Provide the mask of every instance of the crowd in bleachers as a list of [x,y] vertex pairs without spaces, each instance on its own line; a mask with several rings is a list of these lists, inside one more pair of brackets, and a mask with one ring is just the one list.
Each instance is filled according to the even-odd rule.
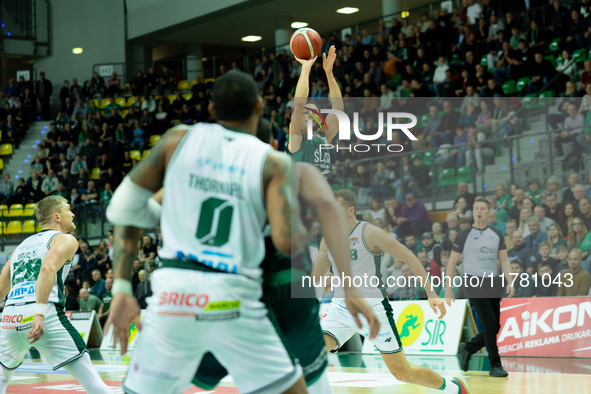
[[[361,207],[370,207],[371,221],[395,234],[429,266],[445,268],[445,259],[457,230],[471,224],[470,199],[459,200],[446,224],[433,224],[421,200],[432,183],[431,165],[434,161],[445,168],[435,187],[459,184],[466,195],[466,183],[506,147],[506,141],[496,142],[526,128],[528,107],[535,108],[536,103],[514,100],[517,96],[564,95],[557,112],[548,117],[550,128],[561,131],[555,135],[556,154],[563,155],[563,144],[573,144],[575,155],[591,151],[590,131],[583,129],[591,104],[591,60],[587,61],[591,32],[590,2],[553,2],[543,8],[522,12],[512,2],[487,0],[481,5],[471,0],[464,0],[460,8],[434,10],[432,15],[424,14],[419,21],[398,18],[376,24],[376,33],[363,29],[357,37],[347,36],[342,41],[335,33],[322,38],[324,53],[334,44],[338,54],[333,71],[344,97],[376,98],[374,109],[387,109],[395,98],[426,97],[418,128],[413,129],[420,142],[412,144],[396,132],[392,141],[404,145],[405,150],[446,148],[439,151],[400,157],[390,156],[378,162],[352,163],[355,159],[366,158],[353,152],[335,157],[330,183],[355,190]],[[75,77],[59,88],[59,108],[50,108],[54,85],[42,72],[38,81],[10,80],[0,95],[1,143],[18,147],[27,131],[29,123],[39,118],[52,121],[31,162],[30,174],[19,177],[15,186],[9,175],[0,186],[0,197],[2,204],[31,204],[50,193],[65,196],[80,216],[95,220],[103,214],[114,190],[139,159],[144,159],[165,129],[176,123],[190,124],[213,121],[207,110],[213,79],[191,79],[167,67],[143,69],[125,85],[115,72],[106,80],[97,73],[80,84]],[[528,218],[520,193],[515,191],[498,206],[497,220],[510,230],[512,221],[526,240],[531,258],[519,262],[524,272],[537,272],[545,255],[558,262],[549,265],[555,275],[566,268],[564,247],[583,250],[583,272],[589,269],[584,239],[591,224],[576,228],[576,217],[587,217],[579,197],[577,205],[560,195],[558,215],[552,206],[552,192],[532,201]],[[264,116],[270,120],[281,149],[285,149],[293,104],[293,96],[302,66],[285,50],[277,54],[270,50],[255,61],[250,71],[260,87]],[[541,226],[551,234],[556,229],[570,241],[564,245],[548,244],[548,256],[539,246],[547,231],[537,233],[535,245],[531,243],[532,224],[541,212],[539,205],[559,226]],[[328,86],[320,57],[310,73],[310,95],[313,99],[328,97]],[[241,67],[236,63],[220,66],[216,76]],[[404,268],[392,261],[386,269],[404,275]],[[519,239],[514,240],[516,231],[508,235],[507,244],[520,245]],[[418,250],[427,245],[427,258]],[[570,162],[565,169],[580,169]],[[91,274],[84,278],[95,285]]]

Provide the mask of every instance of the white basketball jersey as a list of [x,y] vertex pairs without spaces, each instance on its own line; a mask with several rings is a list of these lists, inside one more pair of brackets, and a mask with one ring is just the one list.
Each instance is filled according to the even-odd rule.
[[183,138],[170,161],[165,174],[161,226],[163,246],[158,255],[164,259],[177,259],[205,265],[224,272],[241,274],[253,278],[260,278],[262,273],[259,267],[265,255],[265,246],[263,232],[267,218],[262,181],[264,164],[268,154],[272,151],[271,146],[262,142],[256,137],[243,131],[233,131],[220,125],[200,123],[192,127]]
[[[52,240],[58,235],[63,233],[55,230],[44,230],[39,233],[31,236],[24,240],[15,250],[10,259],[11,269],[10,273],[11,281],[11,290],[8,296],[7,305],[23,304],[36,301],[36,283],[44,259],[49,250]],[[64,285],[71,267],[71,261],[67,261],[57,273],[55,282],[52,288],[48,301],[63,306],[65,306]]]
[[[364,236],[365,226],[369,223],[364,221],[359,221],[356,226],[351,232],[349,236],[351,255],[351,271],[353,278],[362,278],[367,277],[367,285],[357,286],[363,298],[367,299],[370,304],[381,302],[385,298],[387,298],[386,288],[382,279],[381,268],[381,263],[382,253],[377,254],[372,252],[366,244]],[[334,259],[329,249],[328,256],[332,264],[334,275],[340,278],[341,274],[335,264]],[[343,299],[345,295],[342,287],[336,287],[333,299],[336,300]],[[376,279],[370,280],[373,276]],[[371,283],[377,286],[370,286]]]

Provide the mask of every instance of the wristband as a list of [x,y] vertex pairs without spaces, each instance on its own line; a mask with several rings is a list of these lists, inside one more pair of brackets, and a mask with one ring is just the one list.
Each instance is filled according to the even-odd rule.
[[121,279],[115,279],[113,284],[112,291],[111,291],[113,296],[118,293],[123,293],[128,295],[133,296],[132,285],[130,281],[129,280]]
[[41,315],[45,316],[47,311],[48,305],[47,303],[36,303],[35,314],[37,315]]

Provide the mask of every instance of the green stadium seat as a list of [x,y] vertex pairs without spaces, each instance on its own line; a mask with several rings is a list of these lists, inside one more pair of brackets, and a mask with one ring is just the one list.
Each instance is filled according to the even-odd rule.
[[483,55],[481,58],[480,63],[483,67],[487,68],[488,66],[488,64],[487,55]]
[[455,185],[455,169],[451,168],[446,168],[441,172],[439,180],[438,179],[436,187],[441,187]]
[[464,182],[468,183],[472,181],[472,176],[471,167],[467,166],[463,166],[463,167],[458,168],[456,180],[456,183]]
[[556,38],[552,40],[549,46],[549,51],[555,52],[560,50],[560,45],[559,47],[560,42],[560,38]]
[[332,191],[333,190],[335,191],[340,189],[340,187],[341,189],[340,184],[331,184]]
[[574,60],[575,58],[575,62],[578,63],[584,62],[587,58],[584,47],[583,49],[579,49],[573,52],[572,57]]
[[503,88],[503,92],[507,95],[512,95],[516,93],[517,92],[516,88],[516,84],[514,80],[505,81],[502,87]]
[[521,78],[517,81],[516,88],[518,92],[522,92],[525,87],[527,87],[528,83],[529,83],[530,79],[529,77],[525,77]]
[[353,189],[353,184],[352,182],[348,182],[345,184],[345,188],[350,190]]
[[423,156],[423,165],[430,166],[432,165],[433,159],[433,152],[429,151],[430,152],[425,152],[425,154]]
[[[556,58],[554,55],[547,55],[549,56],[545,56],[544,59],[548,60],[552,63],[553,67],[556,67],[557,63]],[[562,59],[562,57],[559,58]]]
[[426,126],[428,121],[430,117],[430,114],[428,113],[421,116],[420,124],[420,127],[424,127]]
[[422,159],[422,154],[419,153],[415,153],[411,155],[411,162],[414,161],[415,158],[418,157]]

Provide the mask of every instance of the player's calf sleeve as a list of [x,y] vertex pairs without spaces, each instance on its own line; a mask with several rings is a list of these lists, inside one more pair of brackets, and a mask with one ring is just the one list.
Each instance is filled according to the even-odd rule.
[[307,387],[309,394],[332,394],[333,392],[329,382],[328,373],[326,369],[325,369],[319,378],[313,383]]
[[96,370],[92,365],[89,354],[85,353],[80,358],[65,365],[64,369],[72,375],[83,386],[87,393],[94,394],[113,394],[113,391],[104,383]]
[[11,380],[15,372],[15,370],[7,370],[1,367],[0,368],[0,394],[6,394],[6,391]]

